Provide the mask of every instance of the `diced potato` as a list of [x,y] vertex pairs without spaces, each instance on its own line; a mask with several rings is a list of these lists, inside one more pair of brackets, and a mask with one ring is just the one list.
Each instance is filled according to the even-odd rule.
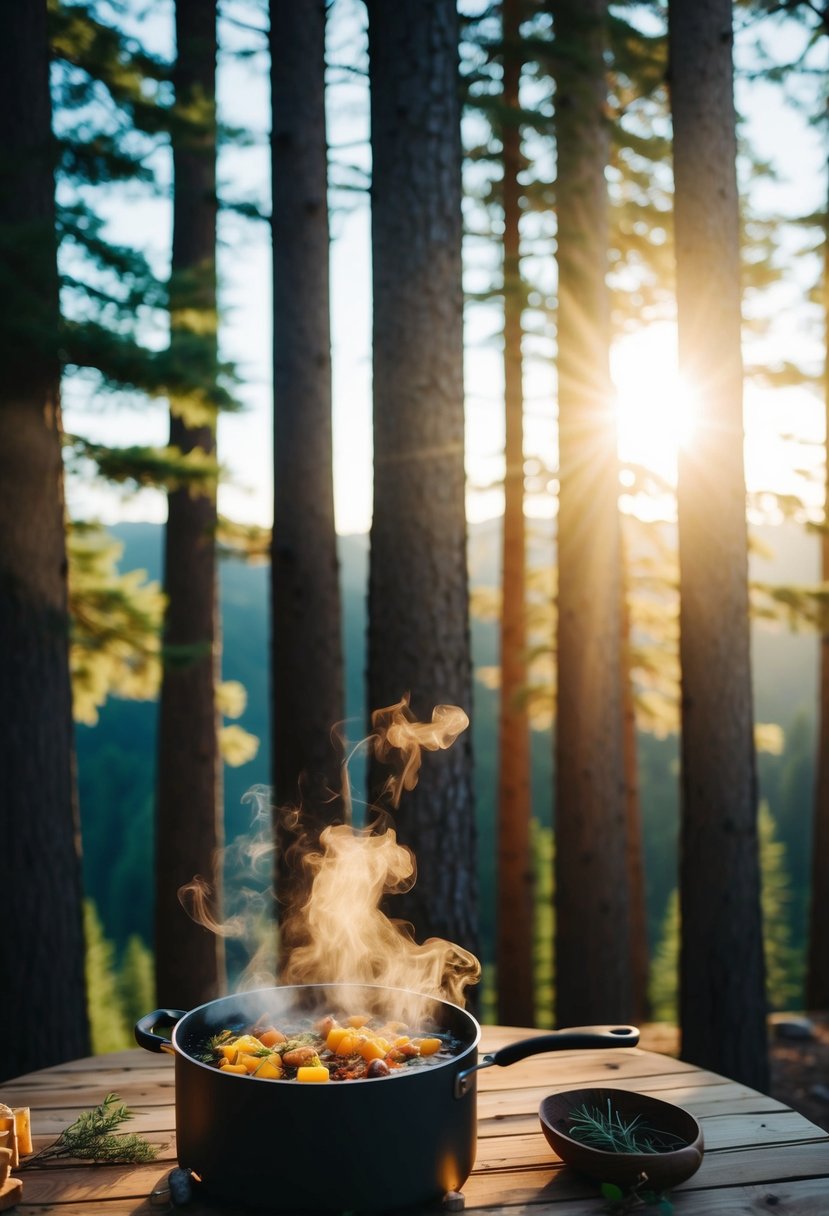
[[25,1156],[33,1153],[31,1131],[30,1108],[24,1107],[13,1108],[14,1114],[15,1126],[18,1142],[18,1151],[20,1156]]
[[263,1061],[268,1057],[256,1056],[251,1054],[240,1052],[236,1063],[243,1066],[246,1072],[251,1073],[255,1073]]
[[[360,1045],[361,1039],[353,1030],[346,1029],[342,1035],[337,1035],[337,1028],[330,1032],[327,1044],[336,1054],[346,1057],[357,1053]],[[330,1042],[331,1036],[335,1036],[334,1040],[336,1045],[332,1047]]]
[[400,1047],[410,1042],[410,1037],[406,1035],[396,1037],[393,1042],[393,1046]]
[[230,1073],[242,1075],[246,1074],[248,1071],[244,1065],[240,1064],[231,1064],[224,1062],[220,1062],[220,1068],[223,1073]]
[[342,1040],[347,1036],[352,1037],[348,1028],[340,1026],[334,1026],[328,1032],[326,1039],[326,1046],[331,1050],[336,1052]]
[[434,1054],[443,1046],[442,1039],[435,1037],[427,1037],[415,1041],[422,1056],[426,1056]]
[[369,1061],[383,1058],[386,1054],[388,1048],[382,1046],[379,1040],[365,1038],[359,1042],[359,1053],[364,1060]]
[[370,1020],[370,1015],[366,1014],[350,1015],[346,1020],[347,1026],[354,1028],[359,1028],[367,1024]]
[[236,1063],[239,1052],[238,1048],[234,1045],[220,1047],[220,1053],[227,1062],[232,1064]]
[[329,1078],[329,1070],[322,1064],[299,1067],[297,1071],[297,1079],[299,1082],[312,1083],[328,1082]]
[[284,1075],[281,1067],[274,1063],[271,1059],[266,1057],[260,1063],[253,1075],[261,1078],[270,1079],[280,1079]]

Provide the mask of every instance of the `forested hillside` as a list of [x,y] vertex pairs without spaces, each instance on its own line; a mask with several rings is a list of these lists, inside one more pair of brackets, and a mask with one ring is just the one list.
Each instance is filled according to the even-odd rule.
[[[97,726],[76,728],[86,890],[98,908],[106,934],[121,952],[133,933],[152,941],[152,809],[156,704],[112,699],[103,708]],[[754,631],[756,721],[779,724],[785,737],[782,753],[760,755],[761,797],[768,801],[779,838],[783,843],[790,898],[785,910],[795,948],[803,949],[806,928],[817,644],[815,638],[756,623]],[[250,786],[269,782],[267,695],[267,567],[227,558],[220,569],[225,679],[241,680],[249,697],[241,724],[261,740],[257,757],[239,768],[225,768],[225,820],[228,840],[249,828],[250,811],[241,798]],[[639,734],[649,939],[653,950],[658,944],[669,898],[676,885],[676,844],[678,813],[678,739]],[[474,681],[475,778],[479,823],[482,956],[491,961],[494,936],[495,843],[494,838],[495,747],[497,692]],[[339,538],[347,663],[347,735],[354,742],[364,733],[365,594],[367,566],[367,536],[353,535]],[[815,539],[794,525],[758,530],[764,556],[754,559],[753,576],[765,582],[787,584],[814,582],[817,553]],[[162,529],[151,524],[123,524],[112,530],[124,545],[121,569],[144,568],[152,579],[160,572]],[[473,586],[494,586],[497,580],[499,525],[494,521],[470,529],[470,567]],[[550,825],[552,748],[549,732],[537,729],[532,735],[534,815],[544,826]],[[497,663],[497,631],[495,622],[472,618],[473,653],[476,669]],[[351,767],[357,796],[361,793],[363,773],[359,760]]]

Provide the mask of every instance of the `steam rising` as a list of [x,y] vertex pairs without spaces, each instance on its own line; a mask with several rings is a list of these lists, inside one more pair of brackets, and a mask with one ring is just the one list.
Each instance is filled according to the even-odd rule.
[[388,778],[383,793],[388,796],[392,806],[397,808],[403,791],[412,789],[416,786],[422,759],[422,750],[436,751],[448,749],[469,724],[468,716],[459,706],[439,705],[433,710],[431,723],[418,722],[409,706],[408,697],[400,702],[372,713],[373,734],[370,738],[377,758],[384,763],[399,758],[401,772]]
[[465,986],[478,980],[480,967],[473,955],[459,947],[436,937],[419,944],[414,940],[411,925],[388,918],[379,908],[384,895],[406,892],[415,881],[415,860],[410,850],[398,844],[394,830],[389,828],[379,836],[370,828],[357,831],[346,825],[325,828],[320,837],[320,850],[307,853],[303,861],[314,875],[310,898],[285,927],[292,941],[301,940],[290,952],[284,978],[288,984],[357,982],[406,989],[462,1004]]
[[[380,908],[384,898],[408,891],[415,884],[416,866],[412,852],[397,842],[396,832],[382,812],[365,828],[353,828],[349,822],[326,827],[315,842],[301,838],[302,815],[293,808],[283,819],[297,832],[296,854],[311,883],[307,901],[287,914],[282,929],[286,960],[279,981],[286,984],[356,983],[403,989],[463,1005],[465,987],[478,981],[481,967],[473,955],[459,946],[436,938],[417,944],[410,924],[389,918]],[[179,891],[179,899],[193,918],[214,932],[244,940],[252,958],[239,985],[248,989],[272,984],[275,971],[274,895],[272,890],[273,858],[269,790],[258,785],[245,796],[255,807],[253,835],[236,840],[225,859],[229,918],[220,922],[209,910],[210,887],[198,876]],[[423,750],[447,749],[468,725],[467,715],[458,706],[438,705],[428,723],[417,722],[406,699],[372,714],[373,732],[366,741],[381,762],[396,764],[397,770],[387,779],[382,796],[396,808],[404,791],[417,785]],[[411,1008],[396,1014],[416,1021],[423,1009]],[[349,819],[347,771],[343,772],[343,793]]]

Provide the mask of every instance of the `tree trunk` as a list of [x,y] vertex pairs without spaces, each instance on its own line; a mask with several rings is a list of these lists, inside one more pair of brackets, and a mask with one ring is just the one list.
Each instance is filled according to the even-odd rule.
[[[372,710],[394,703],[409,691],[415,716],[428,719],[436,703],[452,703],[470,711],[471,682],[465,516],[461,246],[461,200],[457,13],[454,0],[368,0],[373,170],[372,202],[374,381],[374,494],[369,583],[368,694]],[[449,750],[426,757],[417,789],[405,795],[396,817],[399,836],[415,853],[420,877],[412,892],[395,900],[394,911],[414,922],[417,937],[440,935],[474,951],[477,940],[477,870],[470,734],[466,731]],[[370,774],[370,790],[375,796],[386,772]]]
[[519,91],[522,61],[520,44],[521,0],[503,0],[503,80],[501,133],[503,168],[505,473],[502,548],[502,600],[500,630],[501,687],[500,692],[498,816],[497,995],[498,1020],[504,1024],[534,1025],[533,926],[534,922],[533,877],[530,834],[531,802],[529,721],[525,698],[527,684],[526,575],[526,547],[524,501],[522,318],[523,296],[520,267],[521,165],[521,132],[519,120]]
[[3,37],[0,41],[0,152],[4,170],[0,187],[0,271],[5,297],[0,319],[0,673],[0,881],[5,921],[0,944],[0,1079],[88,1053],[89,1043],[85,996],[79,829],[76,800],[68,650],[67,583],[59,397],[58,316],[53,160],[46,0],[13,0],[4,7]]
[[650,1017],[648,990],[649,961],[641,812],[638,767],[637,728],[631,657],[631,624],[629,607],[626,550],[623,535],[622,542],[621,631],[621,684],[623,727],[623,752],[628,860],[627,865],[630,896],[630,963],[632,990],[632,1016],[638,1023]]
[[557,154],[557,202],[559,465],[556,780],[556,977],[558,1022],[578,1024],[629,1019],[633,1009],[628,945],[630,934],[620,648],[621,567],[616,434],[609,375],[609,301],[607,285],[608,203],[605,175],[610,137],[604,113],[607,97],[604,62],[607,0],[553,0],[556,65],[555,127]]
[[739,232],[731,46],[731,0],[672,0],[669,8],[672,112],[674,127],[675,224],[680,371],[697,396],[695,435],[680,453],[678,476],[682,746],[680,872],[681,931],[680,1008],[683,1058],[763,1090],[768,1083],[747,576],[747,534],[743,452]]
[[302,805],[304,826],[314,831],[343,813],[339,798],[341,750],[331,733],[344,716],[344,687],[339,580],[333,493],[329,289],[329,243],[324,75],[325,65],[325,5],[322,1],[271,0],[270,13],[272,105],[274,341],[274,524],[271,577],[272,625],[272,761],[279,849],[277,884],[283,917],[299,895],[284,855],[288,839],[281,809]]
[[[215,494],[194,495],[185,488],[169,493],[164,564],[164,585],[167,601],[164,636],[165,656],[160,700],[156,845],[155,949],[157,996],[160,1004],[187,1009],[217,996],[225,983],[223,940],[190,919],[178,902],[178,889],[199,874],[211,884],[214,911],[221,907],[221,877],[216,855],[223,841],[223,799],[215,689],[220,667],[215,540],[217,516]],[[215,382],[217,363],[216,330],[216,129],[215,124],[216,0],[176,0],[177,59],[174,74],[177,108],[198,112],[198,127],[173,128],[174,188],[172,270],[170,296],[172,357],[198,359],[203,365],[207,393]],[[170,443],[186,452],[197,449],[215,457],[215,418],[194,418],[185,403],[171,402]]]
[[[829,627],[823,625],[820,642],[820,674],[816,776],[813,817],[809,940],[806,985],[806,1003],[809,1010],[829,1010],[829,868]],[[826,349],[824,369],[824,392],[827,429],[824,518],[821,539],[821,580],[829,583],[829,204],[828,200],[824,253],[824,305],[826,329]]]

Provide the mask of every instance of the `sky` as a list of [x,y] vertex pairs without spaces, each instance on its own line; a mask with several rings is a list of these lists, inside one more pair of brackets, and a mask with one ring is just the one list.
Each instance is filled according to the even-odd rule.
[[[371,267],[368,195],[341,189],[370,169],[367,83],[347,69],[361,64],[365,52],[364,9],[358,0],[337,0],[328,35],[329,82],[328,111],[332,190],[331,302],[336,516],[340,533],[366,531],[371,517]],[[242,522],[271,523],[271,261],[268,227],[225,215],[220,222],[221,354],[237,363],[243,412],[219,421],[219,454],[227,475],[218,501],[221,513]],[[263,21],[248,0],[224,0],[218,84],[220,118],[253,132],[253,146],[223,150],[219,163],[220,190],[229,198],[253,197],[268,206],[269,185],[267,60],[263,41],[234,23]],[[675,370],[675,333],[670,323],[625,339],[614,351],[613,370],[619,396],[621,453],[624,459],[649,461],[667,478],[673,475],[677,437],[684,426],[673,408],[681,398]],[[739,83],[736,97],[753,147],[776,167],[780,180],[756,188],[762,209],[805,213],[824,204],[826,155],[819,135],[768,85]],[[468,512],[473,521],[499,513],[499,490],[486,489],[503,474],[500,351],[489,338],[495,326],[492,313],[468,308],[466,353]],[[815,445],[823,439],[823,411],[818,401],[801,390],[765,392],[748,385],[745,398],[747,480],[750,488],[765,486],[788,491],[802,486],[794,470],[818,459]],[[166,442],[167,420],[164,407],[118,409],[114,401],[95,402],[80,384],[67,383],[64,394],[65,427],[106,443]],[[102,201],[113,238],[140,239],[165,274],[171,233],[169,203],[134,193],[113,193]],[[75,484],[67,489],[72,514],[111,523],[125,519],[164,520],[167,508],[157,491],[124,494]],[[764,348],[821,362],[819,334],[809,332],[802,307],[803,283],[795,273],[774,293],[775,329]],[[551,464],[556,450],[553,370],[534,361],[526,369],[526,452],[543,454]],[[173,45],[170,0],[154,0],[146,17],[136,22],[147,0],[131,0],[126,9],[136,17],[135,32],[154,49],[169,54]],[[775,53],[796,53],[799,35],[794,30],[775,35]],[[530,512],[550,513],[551,497],[528,503]],[[242,61],[230,52],[259,45],[259,53]],[[748,35],[737,41],[738,62],[747,56]],[[810,440],[805,446],[780,438],[787,432]],[[473,249],[467,276],[475,280]],[[162,344],[166,336],[159,330],[151,339]]]

